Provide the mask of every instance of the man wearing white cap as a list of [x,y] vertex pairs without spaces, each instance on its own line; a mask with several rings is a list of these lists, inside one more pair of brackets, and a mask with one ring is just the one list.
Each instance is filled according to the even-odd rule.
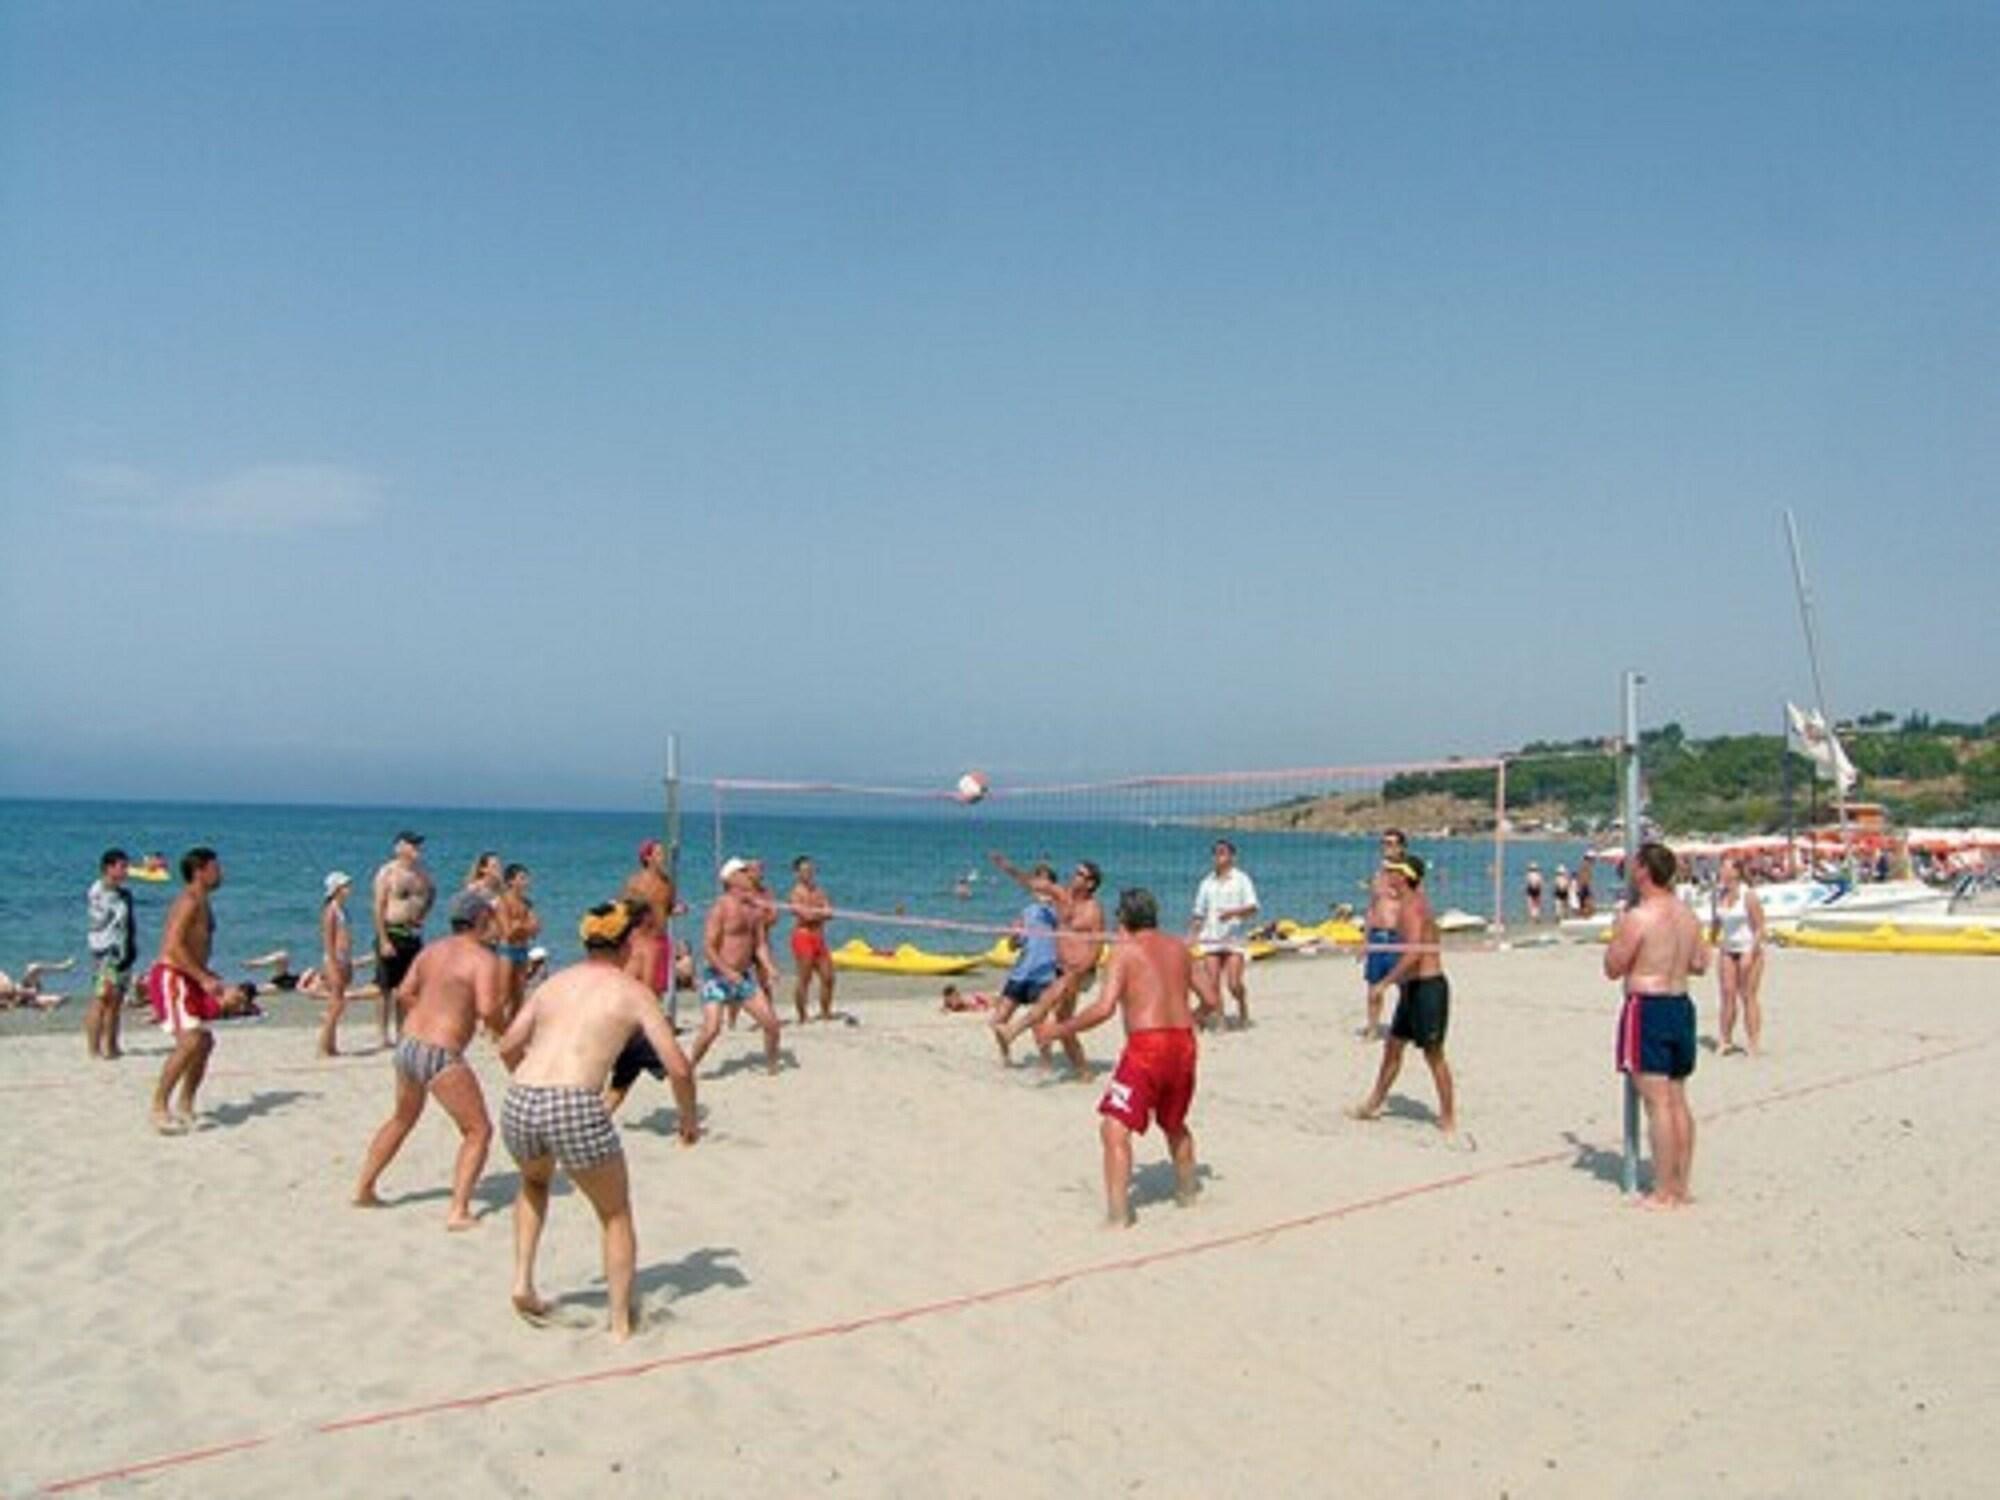
[[779,1025],[763,977],[776,971],[768,947],[768,927],[756,897],[750,861],[731,856],[719,870],[722,894],[709,910],[704,926],[700,996],[704,1017],[691,1054],[697,1068],[720,1032],[724,1008],[745,1010],[762,1029],[767,1070],[775,1075],[779,1066]]
[[320,931],[323,952],[319,976],[326,1000],[326,1010],[318,1040],[318,1053],[323,1056],[337,1056],[337,1028],[345,1009],[347,987],[352,978],[352,950],[345,904],[352,887],[351,877],[344,871],[334,870],[324,877]]

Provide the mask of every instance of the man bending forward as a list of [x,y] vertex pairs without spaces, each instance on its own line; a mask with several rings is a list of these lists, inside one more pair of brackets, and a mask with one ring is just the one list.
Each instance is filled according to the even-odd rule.
[[592,908],[579,926],[586,959],[557,973],[531,995],[501,1040],[501,1056],[514,1073],[502,1110],[502,1139],[520,1168],[520,1190],[515,1202],[516,1256],[512,1302],[519,1315],[534,1323],[550,1311],[534,1288],[534,1261],[546,1219],[553,1173],[560,1166],[592,1205],[600,1219],[612,1338],[622,1342],[633,1332],[632,1305],[636,1239],[623,1147],[601,1097],[614,1061],[635,1030],[642,1032],[668,1073],[676,1100],[681,1143],[691,1146],[699,1136],[693,1071],[664,1019],[652,990],[622,969],[637,927],[632,905],[616,901]]

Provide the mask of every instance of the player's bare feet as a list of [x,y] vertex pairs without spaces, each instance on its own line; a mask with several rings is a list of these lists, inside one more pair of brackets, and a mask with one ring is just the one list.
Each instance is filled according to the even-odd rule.
[[988,1024],[993,1033],[1000,1057],[1003,1066],[1011,1066],[1011,1039],[1005,1027],[996,1021]]
[[510,1299],[513,1309],[522,1320],[536,1327],[546,1326],[553,1311],[553,1305],[542,1300],[533,1292],[515,1292]]
[[371,1188],[364,1190],[358,1190],[351,1201],[353,1206],[363,1208],[379,1208],[387,1206]]
[[459,1232],[476,1227],[478,1221],[470,1212],[456,1212],[448,1215],[445,1225],[448,1232]]
[[1360,1122],[1371,1122],[1379,1119],[1382,1111],[1380,1105],[1371,1106],[1365,1102],[1349,1106],[1344,1110],[1344,1114],[1350,1119]]
[[187,1127],[180,1120],[163,1109],[155,1108],[150,1113],[151,1122],[158,1133],[163,1135],[174,1136],[185,1134]]

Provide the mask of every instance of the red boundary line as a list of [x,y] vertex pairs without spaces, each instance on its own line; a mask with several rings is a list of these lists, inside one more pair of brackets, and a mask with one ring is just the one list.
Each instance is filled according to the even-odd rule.
[[[781,1347],[815,1342],[1014,1298],[1113,1273],[1200,1256],[1575,1157],[1575,1148],[1567,1146],[1483,1168],[1459,1173],[1246,1230],[1079,1267],[997,1287],[809,1327],[608,1368],[313,1424],[305,1430],[311,1435],[330,1435],[448,1412],[478,1409],[551,1391],[630,1379],[662,1370],[729,1360]],[[1723,1107],[1700,1116],[1704,1123],[1944,1061],[1990,1045],[1984,1038],[1875,1068],[1859,1070]],[[39,1486],[41,1494],[63,1494],[115,1480],[186,1466],[269,1445],[281,1435],[268,1433],[61,1479]]]

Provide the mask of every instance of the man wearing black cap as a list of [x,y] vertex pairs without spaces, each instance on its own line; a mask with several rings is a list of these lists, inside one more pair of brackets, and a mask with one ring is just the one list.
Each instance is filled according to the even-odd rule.
[[392,857],[379,868],[374,877],[372,909],[375,949],[378,956],[377,977],[381,993],[381,1042],[385,1047],[390,1043],[392,1014],[400,1031],[400,1011],[394,993],[422,947],[424,922],[435,899],[435,884],[422,862],[423,835],[406,829],[396,835]]

